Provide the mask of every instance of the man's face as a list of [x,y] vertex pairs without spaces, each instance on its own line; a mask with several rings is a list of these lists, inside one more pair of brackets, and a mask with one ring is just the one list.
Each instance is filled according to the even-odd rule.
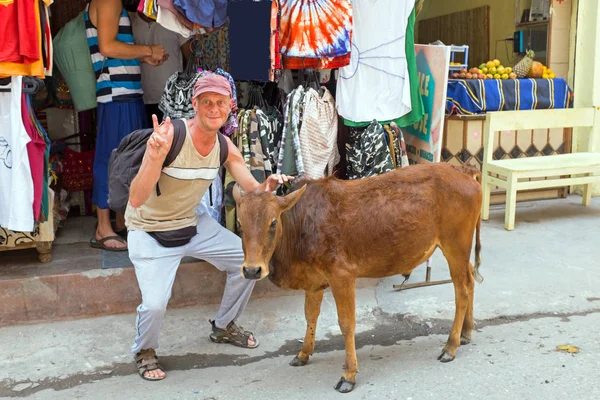
[[229,96],[223,95],[216,93],[209,92],[203,93],[193,100],[193,106],[196,113],[196,117],[201,127],[207,130],[216,131],[220,129],[227,121],[231,108],[231,100]]

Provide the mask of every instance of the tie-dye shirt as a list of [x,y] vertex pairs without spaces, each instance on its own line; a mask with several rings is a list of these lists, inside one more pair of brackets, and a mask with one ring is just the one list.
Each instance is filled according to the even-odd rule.
[[350,0],[279,0],[281,13],[280,26],[280,51],[285,56],[311,58],[327,58],[344,56],[351,52],[352,8]]

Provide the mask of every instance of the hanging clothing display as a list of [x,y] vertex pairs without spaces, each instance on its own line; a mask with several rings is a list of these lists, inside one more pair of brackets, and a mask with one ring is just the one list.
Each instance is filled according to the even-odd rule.
[[[368,0],[353,0],[353,18],[352,49],[350,65],[340,68],[336,91],[336,99],[339,114],[346,119],[359,122],[372,120],[387,121],[402,117],[411,111],[411,95],[406,56],[406,36],[408,20],[414,6],[413,1],[379,0],[375,2]],[[384,25],[387,29],[376,29]]]
[[[42,21],[40,9],[40,4],[45,4],[38,0],[32,0],[33,6],[33,17],[28,13],[28,20],[18,20],[18,26],[8,22],[14,17],[11,10],[13,5],[21,7],[25,1],[14,2],[8,5],[0,5],[0,18],[1,26],[7,26],[7,31],[2,33],[1,37],[4,42],[5,37],[14,39],[18,38],[20,48],[22,44],[26,49],[27,58],[22,58],[25,62],[4,61],[0,59],[0,77],[13,76],[35,76],[43,79],[45,66],[42,54],[43,50],[42,33]],[[34,43],[37,56],[31,57],[31,49]],[[9,51],[4,57],[15,58]],[[26,31],[19,31],[22,23]],[[15,36],[14,28],[18,28]],[[4,48],[4,43],[0,47]],[[4,36],[5,32],[8,36]]]
[[[189,35],[186,36],[183,32],[187,32],[186,29],[192,32],[194,28],[194,24],[182,14],[174,7],[173,0],[157,0],[158,6],[159,6],[157,14],[157,22],[163,24],[164,28],[170,29],[177,32],[177,31],[181,30],[183,36],[189,37]],[[163,14],[164,19],[161,23],[161,14]],[[169,25],[175,29],[173,29],[166,25]]]
[[[278,149],[277,145],[282,135],[281,131],[283,127],[281,114],[277,108],[266,103],[262,97],[258,98],[256,91],[260,90],[256,86],[251,89],[250,101],[238,111],[238,128],[233,132],[231,139],[242,155],[247,167],[255,179],[261,183],[269,176],[275,172]],[[224,197],[223,202],[225,213],[225,226],[230,230],[236,233],[235,203],[233,196],[233,189],[235,182],[230,172],[226,171],[224,183]]]
[[303,162],[300,150],[299,132],[301,123],[301,109],[303,102],[305,91],[304,87],[301,85],[288,95],[284,111],[284,123],[281,144],[277,165],[277,173],[288,175],[302,175],[304,172]]
[[23,231],[28,232],[33,231],[34,223],[33,205],[34,201],[34,187],[27,149],[27,145],[31,140],[25,128],[21,111],[22,105],[22,77],[13,75],[8,93],[4,87],[0,93],[0,124],[3,128],[0,134],[0,226],[15,231]]
[[174,0],[173,4],[176,9],[188,19],[201,27],[214,28],[219,28],[226,22],[227,14],[227,6],[228,0]]
[[406,33],[406,52],[408,73],[409,77],[411,100],[411,111],[395,121],[394,122],[400,127],[404,127],[409,126],[421,120],[424,115],[424,107],[422,97],[420,91],[420,84],[419,80],[416,60],[414,35],[416,16],[416,7],[414,7],[409,17]]
[[50,26],[50,20],[49,5],[52,4],[53,0],[45,0],[43,4],[40,7],[41,15],[42,33],[43,31],[42,40],[42,53],[44,65],[44,76],[52,76],[53,67],[54,63],[53,55],[53,51],[52,34]]
[[280,39],[279,26],[279,22],[280,10],[278,1],[271,1],[270,28],[270,60],[271,62],[269,74],[269,80],[274,81],[278,78],[277,71],[281,69]]
[[[351,52],[351,47],[353,8],[350,0],[317,0],[308,2],[303,0],[280,0],[280,45],[281,53],[286,57],[295,57],[319,59],[345,56]],[[310,31],[310,35],[305,34]]]
[[[49,163],[51,141],[44,127],[36,114],[32,105],[32,95],[26,96],[29,119],[33,124],[39,137],[44,143],[43,166],[40,183],[41,189],[41,208],[39,216],[35,220],[41,222],[49,220],[49,214],[55,211],[49,209],[49,172],[50,168]],[[38,139],[37,142],[36,147],[41,148],[42,144]],[[33,171],[33,164],[30,156],[30,162]],[[32,173],[32,179],[33,177],[33,172]]]
[[185,38],[189,38],[193,35],[193,31],[179,20],[176,15],[169,11],[161,7],[159,7],[157,15],[157,23],[165,28],[178,34]]
[[[172,75],[167,81],[159,105],[159,109],[163,112],[165,117],[169,117],[173,119],[191,119],[196,115],[192,105],[192,98],[194,85],[197,80],[202,77],[214,73],[211,71],[199,71],[192,75],[182,72],[178,72]],[[237,127],[237,95],[235,83],[231,75],[219,68],[213,72],[224,77],[229,81],[232,91],[233,106],[227,122],[221,129],[222,134],[230,137]]]
[[[421,120],[424,114],[424,108],[422,98],[420,94],[420,84],[418,74],[414,44],[414,33],[416,14],[416,10],[414,7],[409,18],[406,33],[406,55],[408,74],[410,86],[411,111],[403,116],[392,121],[380,121],[381,124],[388,124],[393,122],[402,128],[413,124]],[[359,127],[367,127],[372,121],[368,120],[360,122],[344,119],[344,124],[348,126]]]
[[270,76],[271,62],[271,4],[277,4],[276,0],[272,2],[265,0],[260,1],[248,0],[236,0],[229,3],[227,11],[229,22],[229,46],[231,54],[231,66],[230,73],[237,80],[245,80],[268,81]]
[[227,20],[221,27],[210,32],[199,35],[198,38],[194,43],[197,51],[201,52],[201,56],[198,63],[197,67],[204,70],[213,71],[220,69],[226,72],[230,72],[230,45],[229,34],[230,24]]
[[375,120],[366,128],[350,128],[348,138],[346,145],[347,171],[348,179],[359,179],[379,175],[394,169],[394,165],[388,144],[385,139],[383,126]]
[[[281,68],[288,69],[303,69],[307,68],[322,69],[329,69],[340,68],[349,64],[351,57],[352,25],[352,6],[350,0],[304,2],[303,0],[287,0],[278,2],[279,7],[275,11],[279,13],[278,42],[276,46],[281,54],[280,63]],[[311,35],[304,34],[307,30],[315,34]],[[279,59],[274,59],[275,64]]]
[[29,64],[39,60],[39,49],[38,36],[30,34],[36,30],[36,19],[34,7],[35,1],[15,1],[6,3],[0,3],[0,36],[2,39],[2,46],[0,46],[0,62],[7,62]]
[[322,88],[322,94],[311,88],[305,92],[301,128],[299,132],[300,151],[302,155],[303,165],[305,174],[314,180],[333,174],[333,169],[340,159],[337,144],[337,137],[338,117],[333,97],[327,89]]
[[404,139],[403,133],[393,121],[390,125],[387,124],[383,125],[384,130],[386,135],[387,142],[392,160],[394,168],[401,168],[405,167],[409,165],[408,157],[406,151],[406,145]]
[[158,5],[157,0],[141,0],[138,6],[137,10],[138,12],[143,14],[149,18],[155,20],[157,19],[158,9]]
[[23,123],[30,140],[27,144],[27,150],[34,191],[33,210],[34,220],[38,221],[40,217],[43,193],[46,190],[44,186],[45,180],[44,181],[45,169],[44,171],[46,143],[40,132],[31,119],[30,108],[28,101],[28,96],[24,95],[21,100],[21,114]]

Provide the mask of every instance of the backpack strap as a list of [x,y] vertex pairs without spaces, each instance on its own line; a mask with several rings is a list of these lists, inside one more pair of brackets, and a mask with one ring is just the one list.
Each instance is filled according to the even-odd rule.
[[220,132],[217,133],[217,134],[220,146],[220,165],[223,165],[227,160],[229,153],[228,144],[226,139],[224,135]]
[[[174,129],[174,135],[172,144],[163,164],[163,168],[173,163],[181,150],[183,146],[185,140],[186,134],[186,129],[185,122],[180,119],[173,119],[172,122]],[[161,196],[161,192],[157,181],[156,188],[156,192],[157,196]]]
[[174,135],[173,142],[171,148],[168,153],[163,164],[163,168],[167,166],[174,162],[180,151],[183,146],[185,140],[186,134],[186,129],[185,122],[180,119],[176,119],[172,121],[174,129]]

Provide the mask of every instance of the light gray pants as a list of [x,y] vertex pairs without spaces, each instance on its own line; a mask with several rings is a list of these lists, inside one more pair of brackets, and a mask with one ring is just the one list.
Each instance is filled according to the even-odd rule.
[[142,231],[130,231],[128,237],[129,257],[134,266],[137,279],[142,296],[142,304],[137,308],[136,331],[135,341],[131,349],[134,355],[143,349],[158,348],[159,335],[177,271],[181,260],[185,255],[207,261],[228,275],[221,304],[216,316],[215,322],[217,326],[224,327],[238,318],[248,302],[256,281],[243,278],[240,270],[244,257],[240,238],[223,227],[207,214],[202,214],[198,223],[196,236],[185,246],[167,248],[162,246],[148,234]]

